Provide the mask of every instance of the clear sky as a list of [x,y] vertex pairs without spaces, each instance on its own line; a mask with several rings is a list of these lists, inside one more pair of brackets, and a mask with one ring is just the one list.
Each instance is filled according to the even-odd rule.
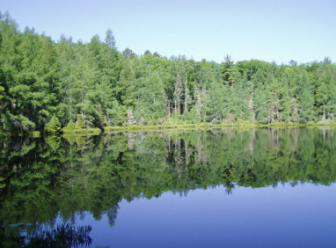
[[0,0],[0,12],[8,11],[18,24],[22,31],[26,26],[33,27],[39,33],[44,32],[57,41],[61,35],[72,36],[75,41],[79,39],[85,42],[89,42],[93,35],[97,34],[104,40],[107,29],[111,28],[115,36],[118,49],[122,52],[127,46],[137,54],[142,54],[148,49],[152,52],[156,51],[165,56],[184,54],[189,58],[213,60],[217,62],[222,62],[225,55],[230,54],[234,61],[256,59],[287,63],[292,59],[304,63],[316,60],[320,61],[329,56],[335,63],[336,57],[336,0],[223,0],[219,1],[213,0],[202,1],[194,0],[172,0],[168,1],[150,0],[127,0],[119,1],[109,0],[82,1],[62,0]]

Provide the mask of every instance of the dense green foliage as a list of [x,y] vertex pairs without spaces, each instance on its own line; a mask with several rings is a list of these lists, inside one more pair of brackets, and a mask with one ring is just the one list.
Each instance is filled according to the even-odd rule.
[[335,121],[336,97],[336,66],[327,58],[322,62],[315,62],[298,65],[295,61],[291,61],[288,66],[256,60],[234,62],[230,56],[226,56],[221,64],[204,60],[198,62],[182,56],[166,58],[147,50],[144,55],[138,56],[129,48],[122,52],[117,50],[112,30],[107,30],[105,42],[95,35],[89,43],[73,42],[71,38],[61,37],[57,43],[43,34],[39,35],[32,29],[26,28],[23,32],[19,31],[14,21],[6,14],[0,16],[0,120],[3,131],[22,131],[41,130],[46,127],[48,132],[59,131],[59,124],[56,129],[54,123],[58,119],[62,128],[81,119],[86,129],[120,125],[187,124],[205,122],[214,123],[235,123],[240,120],[255,123],[266,123],[289,122],[298,123],[319,122],[326,123]]
[[299,183],[310,183],[328,185],[336,181],[336,164],[335,129],[322,128],[311,128],[239,130],[230,129],[199,131],[177,131],[115,134],[88,137],[74,136],[39,138],[19,138],[15,139],[5,138],[0,139],[3,149],[0,159],[1,180],[0,185],[0,235],[15,236],[23,227],[11,227],[10,224],[21,223],[32,223],[28,229],[35,230],[42,224],[52,227],[57,217],[61,216],[63,220],[75,224],[76,218],[84,217],[85,211],[90,211],[97,221],[104,215],[108,216],[109,224],[113,225],[117,217],[118,203],[124,199],[131,201],[136,198],[146,197],[147,198],[158,197],[164,192],[170,191],[184,196],[191,190],[222,185],[226,188],[228,194],[231,194],[236,186],[255,188],[269,186],[275,187],[280,183],[288,183],[293,186]]

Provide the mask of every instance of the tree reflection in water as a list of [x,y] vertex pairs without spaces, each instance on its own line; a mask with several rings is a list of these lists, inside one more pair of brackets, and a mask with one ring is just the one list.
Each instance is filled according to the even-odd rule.
[[7,235],[1,234],[1,241],[2,247],[12,247],[35,248],[59,248],[82,247],[89,247],[92,242],[92,240],[89,235],[92,229],[91,226],[78,226],[76,227],[68,223],[64,223],[56,226],[56,228],[52,229],[45,227],[40,226],[35,230],[26,230],[25,232],[21,232],[17,235]]
[[299,183],[308,183],[328,185],[336,180],[336,162],[335,129],[319,128],[285,129],[256,129],[246,130],[224,129],[207,131],[173,130],[158,132],[143,132],[130,134],[106,134],[98,136],[84,137],[69,136],[63,137],[48,137],[36,139],[28,138],[0,138],[2,149],[0,156],[0,223],[2,235],[13,236],[17,234],[8,224],[15,223],[33,223],[33,228],[38,229],[38,223],[55,223],[56,218],[60,216],[63,221],[75,224],[76,217],[85,219],[85,213],[90,212],[97,221],[106,214],[112,227],[117,219],[118,203],[124,199],[130,202],[138,198],[160,197],[162,193],[169,191],[186,196],[189,190],[223,185],[226,189],[227,194],[233,194],[235,186],[250,187],[254,188],[270,186],[275,187],[280,183],[289,183],[294,187]]

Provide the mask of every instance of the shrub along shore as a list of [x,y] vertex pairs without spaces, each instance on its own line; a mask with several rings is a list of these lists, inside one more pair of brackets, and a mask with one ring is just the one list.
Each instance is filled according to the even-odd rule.
[[281,123],[259,124],[250,123],[234,124],[217,124],[203,123],[198,124],[193,124],[171,125],[159,125],[141,126],[137,126],[137,125],[121,127],[122,126],[113,126],[105,127],[104,132],[124,130],[130,131],[135,130],[151,130],[174,129],[188,129],[193,128],[197,129],[224,128],[254,128],[277,127],[316,127],[321,126],[336,127],[336,123],[326,123],[322,124],[318,123],[308,123],[304,124],[294,123]]
[[[46,133],[46,135],[58,135],[59,133],[63,133],[63,136],[84,136],[99,135],[103,132],[104,133],[133,132],[146,131],[177,130],[202,130],[228,128],[240,129],[261,128],[281,128],[304,127],[332,127],[336,128],[336,123],[308,123],[304,124],[292,123],[281,123],[259,124],[250,123],[228,124],[216,124],[203,123],[199,124],[191,124],[169,125],[154,125],[140,126],[136,125],[128,126],[110,126],[106,127],[102,130],[98,128],[75,128],[71,130],[64,128],[59,132],[55,133]],[[28,132],[28,134],[33,137],[40,137],[41,133],[38,131]],[[24,133],[17,133],[20,135],[24,135]]]

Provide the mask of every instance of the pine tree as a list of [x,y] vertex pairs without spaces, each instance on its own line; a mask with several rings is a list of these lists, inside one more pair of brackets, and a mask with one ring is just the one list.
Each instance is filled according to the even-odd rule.
[[61,129],[61,124],[56,116],[54,115],[51,119],[45,126],[44,131],[47,133],[55,133],[60,131]]
[[264,75],[264,72],[262,68],[259,68],[256,73],[254,79],[253,83],[254,85],[254,89],[260,89],[258,88],[262,89],[264,86],[264,82],[265,84],[266,79]]
[[319,73],[320,74],[318,78],[319,83],[320,83],[316,90],[316,95],[315,97],[319,113],[322,113],[322,122],[327,121],[327,119],[332,118],[334,117],[333,113],[335,109],[335,78],[331,71],[330,63],[326,62],[325,61]]
[[234,82],[234,75],[236,72],[233,66],[235,61],[231,60],[231,56],[227,55],[226,56],[224,59],[224,61],[221,65],[221,71],[222,79],[224,84],[227,84],[231,86]]
[[208,95],[207,99],[205,103],[206,119],[206,121],[210,121],[212,123],[220,123],[224,115],[223,111],[224,107],[221,86],[220,88],[220,84],[214,81],[210,86],[209,90],[208,91]]
[[313,93],[311,89],[311,85],[309,80],[308,79],[307,74],[305,70],[302,70],[304,68],[300,68],[301,70],[297,75],[296,82],[297,88],[296,86],[296,91],[298,102],[298,106],[300,122],[302,123],[306,123],[312,121],[314,121],[315,117],[314,116],[314,98]]
[[117,84],[117,88],[116,86],[115,90],[117,97],[117,98],[121,104],[126,106],[128,108],[132,108],[134,105],[134,97],[133,93],[135,89],[136,82],[134,69],[133,69],[131,60],[126,60],[122,70],[120,74],[120,79]]
[[280,93],[281,95],[280,85],[278,81],[279,80],[274,80],[273,75],[269,74],[268,79],[266,80],[268,91],[269,91],[267,99],[268,101],[269,110],[270,122],[275,122],[275,120],[279,120],[280,118],[280,110],[281,106]]
[[197,84],[195,84],[194,92],[195,104],[195,108],[201,121],[205,121],[205,114],[206,112],[204,107],[207,100],[208,94],[208,93],[205,86],[201,89],[199,89]]
[[280,120],[285,122],[290,122],[291,118],[291,111],[292,113],[291,106],[291,99],[288,93],[287,82],[288,81],[284,80],[282,81],[282,85],[284,85],[281,90],[281,95],[280,99],[281,105],[280,111],[281,109]]
[[199,115],[196,109],[196,107],[193,107],[190,111],[190,120],[191,124],[196,124],[200,122],[201,120]]
[[146,121],[153,119],[157,120],[161,118],[165,115],[164,111],[166,102],[165,101],[165,94],[164,90],[162,86],[162,81],[158,73],[154,73],[151,77],[143,80],[141,85],[138,90],[134,93],[138,98],[136,102],[135,111],[135,117],[139,122],[142,117]]
[[323,114],[322,115],[322,121],[325,121],[326,119],[327,108],[328,108],[329,92],[327,84],[324,82],[323,81],[318,89],[317,88],[316,97],[317,103],[321,104],[320,105],[320,109],[321,109]]
[[300,122],[302,123],[306,123],[312,121],[314,121],[314,98],[312,93],[310,89],[310,87],[305,87],[302,92],[299,99],[299,108]]
[[0,67],[1,85],[4,88],[5,96],[2,100],[4,108],[2,112],[2,118],[5,123],[2,128],[10,129],[31,130],[35,128],[41,129],[47,122],[51,115],[55,113],[59,94],[58,90],[59,82],[59,65],[56,57],[54,44],[49,37],[35,34],[34,30],[25,29],[24,33],[18,33],[15,22],[8,16],[0,21],[1,31]]
[[114,47],[114,48],[116,47],[116,43],[112,30],[109,28],[106,33],[105,43],[110,47]]
[[255,107],[256,121],[259,123],[268,123],[269,121],[269,116],[267,100],[265,93],[261,89],[257,89],[254,96],[256,97],[254,99]]

